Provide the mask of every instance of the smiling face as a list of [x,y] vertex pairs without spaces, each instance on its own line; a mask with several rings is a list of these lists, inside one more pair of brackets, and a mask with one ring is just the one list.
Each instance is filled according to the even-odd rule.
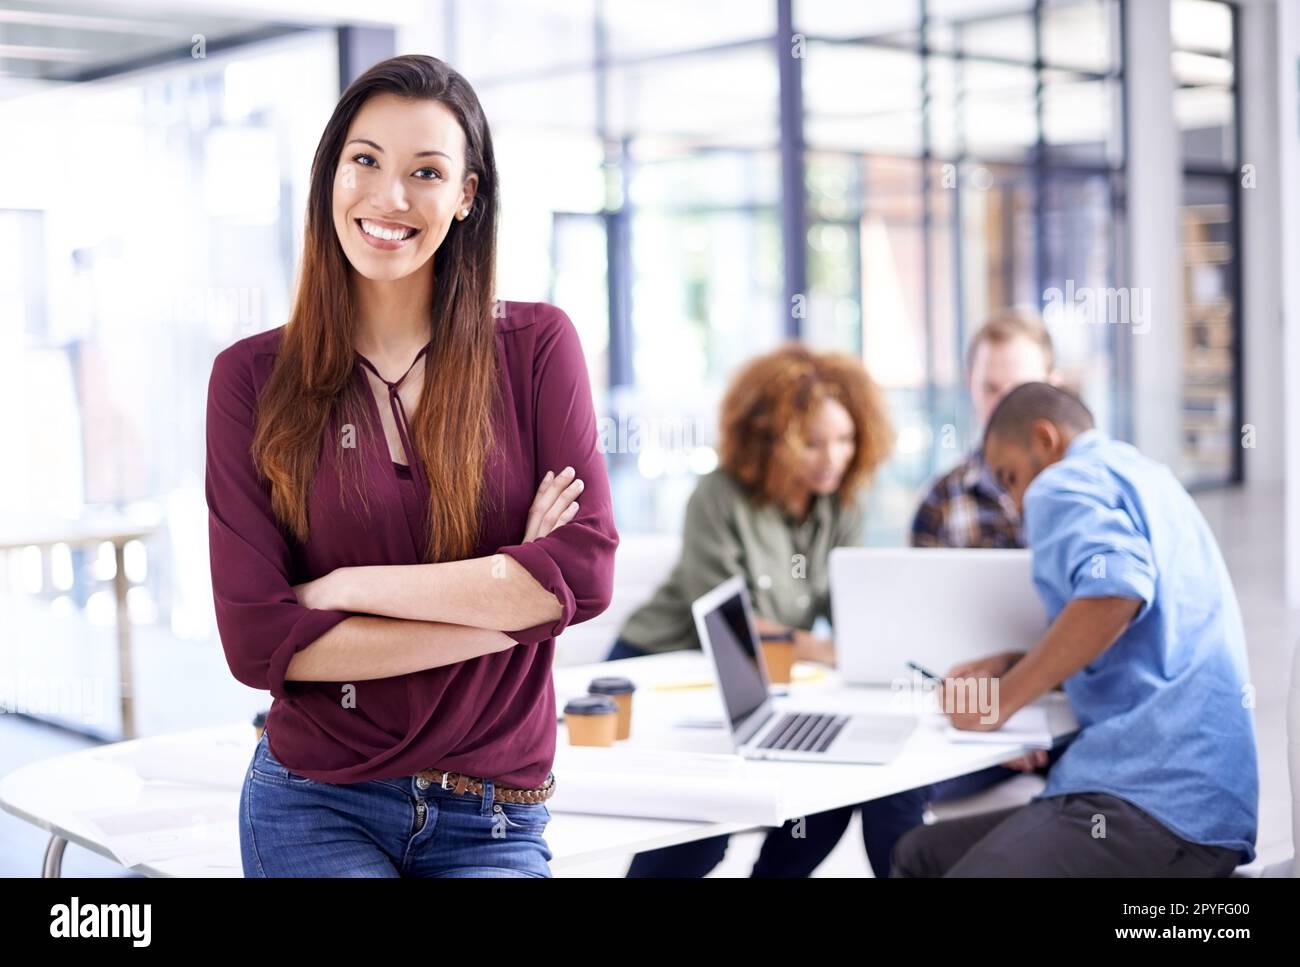
[[453,221],[472,205],[478,175],[465,173],[465,134],[454,113],[439,100],[405,98],[385,93],[369,98],[351,121],[334,176],[332,210],[334,227],[346,257],[356,272],[374,281],[392,281],[403,278],[430,264]]
[[856,451],[856,429],[852,416],[844,406],[834,399],[826,398],[812,413],[806,425],[801,446],[798,452],[798,469],[801,485],[814,494],[831,494],[837,491]]

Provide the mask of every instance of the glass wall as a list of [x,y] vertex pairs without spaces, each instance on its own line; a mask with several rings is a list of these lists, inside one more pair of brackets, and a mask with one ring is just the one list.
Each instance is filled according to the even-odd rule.
[[[954,463],[975,438],[962,370],[965,342],[984,318],[1003,306],[1042,308],[1048,293],[1117,286],[1123,228],[1122,57],[1118,0],[903,0],[888,4],[845,4],[836,0],[575,3],[502,6],[453,3],[454,42],[447,54],[477,87],[493,125],[503,166],[502,296],[554,300],[568,310],[584,334],[606,434],[620,527],[628,532],[676,530],[696,475],[715,466],[716,410],[727,381],[740,363],[794,335],[813,346],[857,352],[889,393],[900,442],[873,495],[872,541],[900,541],[919,491],[931,476]],[[1113,328],[1068,311],[1050,323],[1065,378],[1085,395],[1105,427],[1113,426]],[[806,261],[802,313],[791,314],[786,262],[800,245]],[[804,191],[791,216],[780,190],[792,163]],[[796,85],[782,81],[783,58],[794,60]],[[789,17],[792,37],[777,36],[782,17]],[[782,157],[793,136],[804,151]],[[789,224],[802,224],[802,238],[789,238]]]
[[1184,170],[1180,231],[1183,278],[1183,447],[1185,474],[1191,486],[1215,485],[1242,479],[1241,375],[1240,370],[1238,186],[1253,187],[1253,173],[1248,166],[1239,169],[1236,123],[1235,10],[1230,4],[1216,0],[1173,0],[1171,14],[1176,121],[1179,126]]
[[[503,190],[498,295],[560,304],[582,333],[623,531],[676,531],[696,477],[716,465],[716,411],[727,381],[743,361],[794,336],[815,347],[857,352],[888,392],[900,441],[873,494],[872,541],[900,541],[921,487],[975,441],[962,358],[971,331],[1004,305],[1042,309],[1050,295],[1122,285],[1124,217],[1123,68],[1119,0],[922,0],[853,4],[829,0],[571,0],[448,0],[446,57],[474,83],[492,123]],[[24,378],[3,383],[16,398],[33,382],[52,389],[49,418],[86,441],[49,486],[45,475],[5,479],[13,504],[54,509],[159,498],[200,504],[202,393],[180,391],[205,377],[213,352],[244,333],[278,324],[287,313],[311,151],[338,93],[334,32],[325,31],[76,89],[63,100],[4,104],[12,128],[39,131],[52,163],[33,173],[23,154],[5,159],[7,183],[29,186],[0,212],[0,296],[7,304],[4,360],[21,359]],[[1208,479],[1224,476],[1222,398],[1236,392],[1233,326],[1234,312],[1235,240],[1232,55],[1217,0],[1175,0],[1175,69],[1187,167],[1187,251],[1214,255],[1216,268],[1189,269],[1189,334],[1188,412],[1212,410],[1215,422],[1195,425]],[[1063,374],[1116,433],[1114,329],[1069,307],[1049,318]],[[79,176],[72,131],[96,144],[96,177]],[[790,313],[793,262],[803,260],[804,313]],[[175,214],[203,232],[169,232]],[[49,255],[31,266],[30,237]],[[801,197],[783,196],[793,174]],[[40,439],[24,445],[41,460]]]
[[[520,15],[518,4],[489,3],[453,3],[454,41],[446,54],[475,86],[491,122],[501,171],[503,213],[498,292],[503,298],[551,300],[565,309],[583,334],[622,531],[677,530],[696,476],[715,467],[715,415],[726,380],[745,359],[786,339],[782,270],[780,127],[774,3],[733,0],[703,4],[678,0],[536,4]],[[537,37],[563,38],[563,43],[537,44]]]
[[[339,94],[336,32],[305,31],[231,51],[0,102],[0,120],[14,148],[0,157],[0,303],[0,404],[7,413],[38,408],[41,414],[9,446],[8,472],[0,475],[0,501],[35,518],[126,511],[166,520],[167,526],[147,547],[162,560],[146,561],[141,545],[127,545],[131,614],[138,622],[159,622],[179,638],[206,639],[212,632],[203,483],[206,385],[214,354],[237,339],[285,321],[300,246],[310,164],[317,140]],[[43,561],[38,554],[9,575],[62,613],[83,609],[94,625],[113,625],[113,549],[59,547]]]
[[[925,3],[909,3],[865,6],[851,17],[832,0],[796,0],[795,24],[809,38],[803,69],[809,203],[810,320],[803,337],[814,345],[860,351],[871,373],[887,387],[899,431],[898,450],[876,489],[871,527],[872,540],[901,541],[920,489],[933,474],[954,464],[976,439],[963,372],[968,337],[990,313],[1006,305],[1041,309],[1049,291],[1115,286],[1117,241],[1123,226],[1117,198],[1123,170],[1119,5],[1108,0],[1073,2]],[[1084,394],[1104,426],[1110,426],[1114,375],[1109,328],[1065,315],[1049,320],[1064,378]]]

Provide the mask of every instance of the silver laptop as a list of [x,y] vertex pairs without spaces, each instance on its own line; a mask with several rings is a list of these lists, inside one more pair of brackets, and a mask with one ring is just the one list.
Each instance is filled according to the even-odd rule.
[[753,621],[751,605],[743,577],[733,577],[693,602],[692,610],[701,645],[711,662],[724,705],[724,717],[737,752],[746,758],[858,763],[884,763],[893,760],[918,722],[915,715],[854,715],[776,710],[769,696],[769,681]]
[[941,676],[958,663],[1009,650],[1028,651],[1047,629],[1046,613],[1033,584],[1029,549],[855,548],[839,547],[829,552],[830,588],[837,667],[845,683],[879,685],[913,681],[916,676],[907,663],[912,661]]

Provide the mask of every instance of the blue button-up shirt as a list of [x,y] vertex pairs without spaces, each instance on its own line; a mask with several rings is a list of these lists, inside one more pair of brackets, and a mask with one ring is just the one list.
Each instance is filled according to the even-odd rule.
[[1214,537],[1195,503],[1167,467],[1141,455],[1135,448],[1090,430],[1075,437],[1062,460],[1044,469],[1028,486],[1024,499],[1026,537],[1032,550],[1034,582],[1052,621],[1071,599],[1122,596],[1141,600],[1140,611],[1118,640],[1094,661],[1064,681],[1064,687],[1082,728],[1055,765],[1039,798],[1085,791],[1106,793],[1134,803],[1179,836],[1194,842],[1238,849],[1245,863],[1254,860],[1258,805],[1258,774],[1243,626],[1234,590]]

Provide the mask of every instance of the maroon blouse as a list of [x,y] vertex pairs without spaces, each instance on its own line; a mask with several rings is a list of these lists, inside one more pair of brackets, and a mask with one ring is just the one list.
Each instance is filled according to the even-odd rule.
[[[359,353],[354,369],[373,418],[369,427],[356,427],[356,442],[364,468],[369,508],[363,511],[350,487],[344,505],[339,496],[337,447],[323,445],[309,503],[310,536],[305,545],[283,535],[271,512],[269,490],[256,473],[250,454],[256,400],[272,369],[283,326],[242,339],[216,356],[208,389],[206,479],[212,580],[218,630],[229,666],[237,680],[274,696],[266,727],[275,755],[293,771],[319,781],[347,783],[403,776],[432,767],[522,787],[541,785],[552,767],[556,738],[556,711],[552,677],[555,638],[568,626],[604,612],[612,592],[616,533],[605,461],[597,445],[597,429],[587,370],[577,332],[565,312],[547,303],[502,302],[497,334],[500,386],[495,445],[485,472],[485,517],[476,557],[508,553],[561,602],[564,611],[557,621],[507,633],[519,646],[464,662],[395,677],[350,683],[285,681],[290,658],[350,614],[300,606],[292,587],[346,566],[418,564],[428,524],[428,485],[414,453],[400,399],[389,393],[413,472],[393,462]],[[534,542],[521,543],[530,506],[544,474],[572,465],[585,485],[573,521]],[[356,689],[351,702],[345,684]]]

